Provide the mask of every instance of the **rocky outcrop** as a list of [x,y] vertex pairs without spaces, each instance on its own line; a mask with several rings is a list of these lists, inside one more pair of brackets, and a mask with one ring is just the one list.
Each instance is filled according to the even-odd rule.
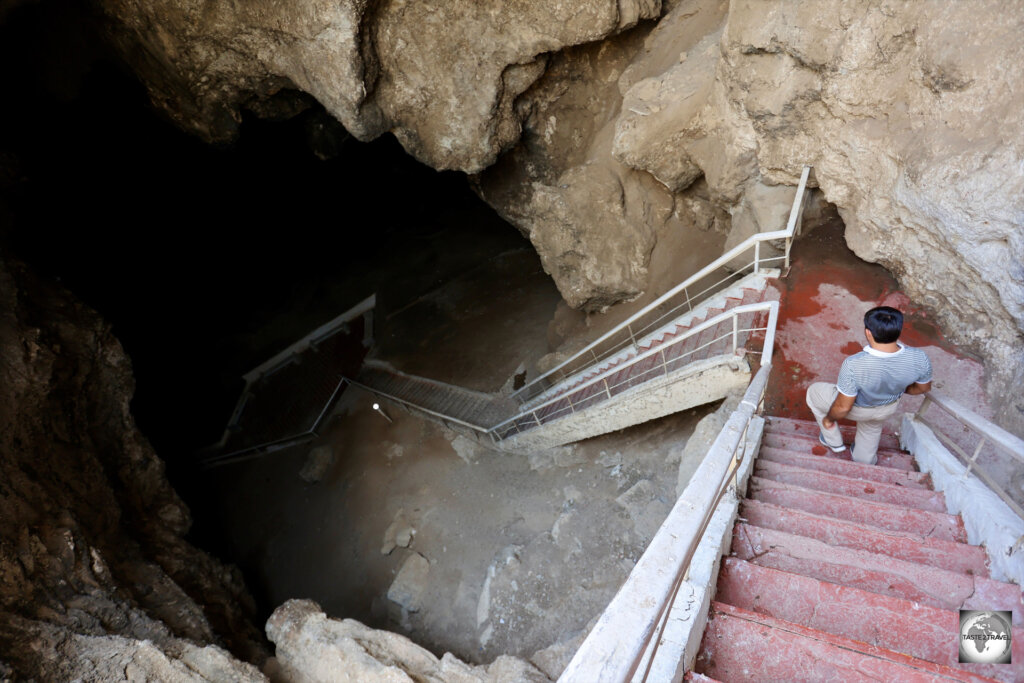
[[0,520],[0,661],[26,678],[49,680],[105,680],[135,672],[152,680],[263,680],[258,670],[233,658],[259,663],[266,655],[261,636],[250,621],[254,610],[237,571],[217,561],[182,540],[190,524],[189,512],[168,484],[162,463],[136,428],[128,409],[134,387],[129,360],[105,322],[57,286],[36,278],[23,266],[0,259]]
[[[871,3],[855,8],[844,2],[820,3],[811,13],[803,3],[783,2],[766,14],[758,3],[734,3],[722,43],[723,54],[717,77],[730,102],[755,130],[759,174],[769,182],[789,183],[802,162],[814,164],[817,182],[827,200],[837,206],[845,222],[847,243],[859,256],[890,268],[911,297],[932,309],[954,337],[986,355],[993,387],[1019,385],[1011,376],[1024,368],[1024,145],[1023,76],[1019,69],[1024,49],[1017,37],[1024,28],[1024,5],[979,0],[932,7],[914,3]],[[1024,431],[1024,402],[995,400],[1003,408],[1002,421]]]
[[[1023,378],[1024,274],[1022,92],[1024,5],[987,0],[932,5],[912,2],[759,2],[705,0],[547,3],[429,4],[309,1],[296,6],[263,2],[204,6],[180,0],[101,0],[118,28],[115,33],[161,107],[210,140],[231,137],[241,110],[267,111],[292,88],[310,93],[361,140],[392,130],[410,152],[431,166],[475,172],[479,193],[531,240],[569,305],[595,311],[650,291],[666,236],[682,234],[690,244],[711,244],[713,234],[728,234],[726,246],[779,224],[803,164],[814,165],[813,183],[846,220],[848,244],[862,257],[890,268],[911,296],[935,312],[954,338],[986,356],[996,394]],[[1024,434],[1024,405],[1003,403],[1002,423]]]
[[656,26],[648,25],[597,44],[566,50],[552,58],[546,75],[520,99],[519,108],[528,113],[521,143],[475,180],[481,196],[532,240],[545,268],[570,306],[599,311],[615,303],[635,298],[650,287],[649,269],[655,247],[667,235],[680,235],[696,249],[710,240],[705,232],[713,226],[725,231],[724,215],[709,203],[704,183],[691,187],[701,174],[696,167],[690,176],[668,185],[641,165],[630,166],[629,158],[613,154],[617,122],[628,110],[621,93],[667,63],[675,63],[721,25],[725,17],[724,7],[712,6],[683,11],[677,6]]
[[547,54],[568,46],[598,40],[660,13],[660,0],[575,0],[557,3],[467,3],[451,0],[430,3],[308,0],[284,4],[267,0],[243,3],[199,3],[186,0],[103,0],[103,9],[114,22],[113,36],[149,88],[154,101],[182,125],[211,141],[232,139],[243,108],[259,110],[278,93],[296,89],[311,94],[355,136],[366,141],[390,130],[415,157],[439,169],[482,170],[519,139],[519,118],[512,104],[544,72]]
[[[757,232],[781,228],[801,165],[814,165],[813,183],[846,220],[848,245],[861,257],[889,267],[910,295],[938,315],[949,335],[987,358],[991,396],[1016,395],[1024,369],[1024,185],[1021,98],[1024,80],[1016,66],[1024,55],[1017,36],[1024,27],[1024,7],[980,0],[932,9],[916,3],[828,3],[811,7],[799,2],[753,3],[679,2],[644,39],[643,49],[629,52],[618,76],[573,69],[571,79],[555,71],[569,56],[554,58],[547,74],[523,99],[541,112],[528,120],[522,144],[482,177],[482,195],[530,236],[570,305],[587,306],[634,295],[645,288],[645,253],[658,245],[648,228],[659,224],[657,212],[631,212],[628,230],[608,228],[615,238],[605,238],[597,226],[614,224],[606,203],[623,195],[628,180],[612,187],[595,179],[594,166],[612,170],[620,180],[639,170],[660,181],[661,189],[642,188],[637,204],[657,205],[668,192],[677,214],[687,207],[686,188],[702,177],[710,205],[683,214],[684,221],[707,222],[710,212],[729,235],[726,248]],[[604,128],[584,129],[576,156],[557,146],[556,123],[591,92],[602,94],[598,109],[614,119],[612,136]],[[1001,424],[1024,434],[1024,402],[998,400]],[[534,210],[540,195],[545,209],[560,189],[570,207],[576,195],[595,215]],[[565,234],[592,234],[592,240],[576,239],[571,250],[560,247]],[[553,160],[567,160],[571,168],[540,174]],[[576,265],[592,259],[600,276],[592,277]],[[624,39],[605,42],[604,56]],[[611,253],[611,268],[600,268]]]
[[274,677],[294,683],[307,683],[348,681],[366,683],[416,680],[432,683],[539,683],[549,681],[549,677],[527,662],[510,656],[501,656],[487,666],[471,666],[447,653],[440,659],[403,636],[385,631],[374,630],[352,619],[338,620],[328,618],[316,603],[306,600],[291,600],[277,609],[267,623],[267,635],[276,646],[276,661],[269,667]]

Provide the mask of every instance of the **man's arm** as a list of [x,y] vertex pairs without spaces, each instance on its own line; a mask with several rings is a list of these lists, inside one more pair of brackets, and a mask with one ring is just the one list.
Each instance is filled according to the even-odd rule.
[[856,396],[848,396],[839,391],[828,413],[822,420],[822,424],[829,430],[834,425],[836,421],[845,417],[851,410],[855,402]]
[[909,395],[917,395],[927,393],[931,388],[932,382],[929,381],[924,383],[916,382],[905,388],[905,393]]

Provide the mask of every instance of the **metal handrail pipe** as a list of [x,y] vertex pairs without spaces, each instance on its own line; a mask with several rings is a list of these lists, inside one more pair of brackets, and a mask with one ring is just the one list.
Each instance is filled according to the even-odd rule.
[[786,227],[782,230],[753,235],[653,301],[605,334],[572,356],[526,385],[512,395],[515,396],[547,377],[617,333],[707,275],[730,262],[756,244],[762,242],[793,237],[811,166],[804,166]]
[[440,413],[408,401],[383,391],[368,386],[353,380],[345,378],[348,383],[358,387],[372,394],[378,395],[416,410],[422,412],[429,414],[440,419],[455,423],[482,433],[487,434],[493,428],[489,428],[472,424],[451,416]]
[[1024,440],[1010,433],[962,405],[939,391],[932,390],[925,395],[931,402],[939,406],[958,421],[982,436],[990,443],[1019,461],[1024,462]]
[[764,348],[766,356],[762,356],[762,364],[771,364],[771,353],[769,342],[774,343],[774,325],[777,320],[779,304],[776,300],[743,305],[728,310],[691,329],[671,342],[654,347],[634,357],[627,363],[605,369],[586,382],[574,388],[569,392],[555,396],[540,404],[534,405],[510,418],[491,427],[489,431],[494,431],[531,413],[562,400],[570,393],[576,393],[606,378],[661,352],[729,319],[747,313],[769,310],[769,317]]
[[623,585],[603,613],[558,680],[562,683],[624,683],[633,677],[654,634],[661,616],[668,607],[675,585],[685,576],[703,533],[716,509],[721,490],[730,475],[732,462],[766,386],[771,365],[763,365],[749,385],[742,401],[723,427],[684,491]]
[[[697,334],[726,320],[747,312],[769,310],[771,321],[777,321],[778,307],[778,302],[760,302],[752,304],[746,304],[723,312],[686,332],[669,343],[660,345],[656,348],[652,348],[630,359],[626,363],[607,368],[586,383],[573,388],[572,393],[591,384],[597,379],[607,376],[607,373],[616,373],[647,358],[654,353],[671,347]],[[528,409],[524,409],[521,414],[549,405],[565,396],[567,392],[552,397],[541,403],[530,403]],[[694,351],[714,343],[717,339],[695,350]],[[775,304],[775,312],[772,318],[772,304]],[[774,329],[771,334],[774,341]]]

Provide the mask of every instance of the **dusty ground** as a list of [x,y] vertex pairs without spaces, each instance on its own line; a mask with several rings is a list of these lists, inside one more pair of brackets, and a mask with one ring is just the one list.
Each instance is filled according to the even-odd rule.
[[[295,596],[319,601],[330,615],[346,616],[405,633],[436,652],[450,651],[473,661],[488,661],[500,653],[528,654],[574,635],[603,609],[646,545],[674,500],[678,454],[703,411],[692,411],[529,459],[467,446],[442,427],[399,411],[389,411],[393,425],[371,411],[370,397],[352,393],[323,441],[331,445],[339,459],[321,482],[307,485],[297,477],[306,455],[303,449],[258,460],[232,473],[232,493],[224,499],[224,516],[235,532],[233,550],[264,582],[258,588],[273,605]],[[385,596],[404,562],[417,553],[430,562],[427,576],[411,585],[405,610]],[[395,521],[415,531],[408,547],[381,554],[388,527]]]
[[[715,406],[686,412],[572,446],[524,457],[489,450],[436,424],[386,406],[393,424],[371,410],[372,398],[352,389],[341,402],[319,442],[211,471],[208,485],[218,500],[212,514],[221,517],[227,555],[240,564],[265,610],[294,597],[314,598],[332,616],[353,618],[405,634],[439,654],[448,651],[471,661],[488,662],[501,653],[527,655],[580,634],[615,593],[674,502],[680,454],[697,421]],[[419,260],[466,264],[462,269],[424,270],[420,277],[396,260],[373,277],[389,286],[376,311],[377,344],[372,353],[408,372],[483,391],[497,391],[545,353],[595,337],[628,313],[625,309],[587,316],[567,309],[532,248],[516,246],[516,240],[485,238],[483,249],[444,230],[425,238]],[[666,234],[652,257],[653,285],[643,299],[652,299],[720,251],[722,235],[694,231],[698,249],[685,234]],[[312,447],[329,445],[336,459],[318,483],[305,483],[299,476]],[[400,544],[385,555],[381,546],[397,535]],[[398,280],[408,282],[406,298],[399,295]]]
[[[374,626],[402,632],[439,654],[447,650],[470,661],[485,662],[502,653],[528,656],[561,641],[565,653],[616,591],[673,503],[680,454],[697,421],[714,406],[691,411],[561,449],[520,458],[489,450],[434,423],[386,406],[393,423],[370,410],[372,398],[353,390],[344,397],[320,442],[211,472],[231,557],[242,565],[252,586],[267,610],[294,596],[315,599],[333,616],[355,618]],[[642,300],[605,315],[583,315],[566,309],[531,249],[511,245],[432,285],[405,272],[415,294],[403,299],[394,287],[377,312],[378,343],[374,353],[406,371],[484,391],[497,391],[524,365],[530,369],[543,353],[583,344],[642,304]],[[988,414],[980,388],[981,366],[945,340],[928,315],[906,299],[887,270],[860,261],[844,246],[841,223],[835,221],[816,229],[796,243],[793,270],[780,284],[782,304],[776,365],[767,400],[769,413],[808,418],[801,399],[808,381],[833,380],[843,357],[859,349],[862,311],[883,302],[907,311],[906,342],[926,348],[936,368],[936,384],[981,413]],[[722,237],[703,232],[703,248],[683,250],[686,235],[666,235],[651,260],[656,283],[642,299],[649,300],[713,257]],[[330,446],[335,460],[318,483],[305,483],[299,476],[312,446]],[[444,234],[430,248],[444,248]],[[921,399],[908,399],[909,410]]]

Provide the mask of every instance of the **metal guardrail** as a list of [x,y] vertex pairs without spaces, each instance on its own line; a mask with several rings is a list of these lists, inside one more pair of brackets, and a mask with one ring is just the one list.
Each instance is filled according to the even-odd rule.
[[361,383],[357,381],[345,378],[348,383],[376,396],[385,398],[391,401],[399,404],[411,410],[428,414],[438,419],[446,426],[450,426],[450,424],[456,424],[487,435],[490,431],[489,427],[476,425],[430,409],[410,401],[401,398],[395,395]]
[[[572,375],[619,352],[630,345],[636,346],[638,340],[665,323],[666,320],[674,318],[728,286],[729,282],[751,273],[757,273],[764,265],[782,262],[785,269],[789,267],[792,241],[799,231],[802,209],[810,166],[804,166],[785,229],[752,236],[697,272],[561,363],[525,385],[511,396],[521,404],[526,403]],[[762,243],[785,240],[783,255],[761,258]],[[734,261],[752,251],[752,260],[737,267]],[[718,278],[706,286],[699,283],[710,278]]]
[[[732,356],[738,351],[740,333],[765,331],[765,338],[761,361],[762,365],[770,365],[779,308],[778,302],[770,301],[739,306],[728,310],[687,331],[670,342],[660,344],[618,365],[607,368],[568,392],[561,393],[535,406],[531,406],[488,430],[494,440],[500,440],[521,432],[520,423],[526,421],[525,428],[533,428],[589,407],[593,404],[611,398],[622,391],[659,376],[666,376],[693,361],[693,355],[726,339],[731,338]],[[731,320],[733,324],[729,331],[693,349],[672,357],[672,349],[685,344],[693,337]],[[739,328],[740,315],[755,314],[768,312],[768,319],[763,327]],[[624,377],[629,369],[653,359],[657,361],[653,366],[636,375]],[[551,408],[565,401],[565,406],[546,412],[545,408]],[[585,395],[573,404],[572,395]],[[599,389],[598,393],[591,393],[593,388]]]
[[343,376],[335,386],[329,398],[324,404],[319,413],[307,429],[278,439],[242,448],[232,452],[205,457],[201,462],[201,469],[207,469],[223,465],[230,464],[257,457],[315,439],[319,437],[319,429],[327,415],[328,410],[333,404],[347,380]]
[[[1013,435],[939,392],[934,390],[925,394],[925,400],[912,419],[929,427],[936,436],[941,441],[960,457],[967,469],[967,475],[972,472],[1006,503],[1015,514],[1024,519],[1024,509],[989,475],[978,467],[977,459],[987,444],[1010,456],[1020,463],[1024,464],[1024,440]],[[931,420],[924,417],[924,413],[932,405],[936,405],[980,438],[972,454],[968,455],[965,450]]]
[[[623,682],[634,680],[649,648],[659,639],[680,587],[687,576],[690,564],[701,540],[721,500],[733,484],[736,472],[746,456],[744,446],[750,420],[760,409],[771,368],[770,362],[763,365],[751,382],[741,402],[720,432],[693,477],[626,581],[612,600],[559,679],[559,683]],[[653,654],[649,659],[647,670],[639,673],[640,680],[646,680]],[[766,353],[771,348],[766,342]]]
[[[346,380],[339,372],[324,367],[318,375],[322,382],[311,395],[321,397],[322,403],[316,406],[297,424],[263,434],[242,447],[229,440],[237,433],[241,433],[243,418],[254,400],[254,388],[296,364],[303,355],[332,344],[341,335],[350,335],[352,325],[362,318],[362,347],[367,350],[373,343],[373,313],[376,303],[376,294],[366,298],[348,310],[313,330],[243,376],[245,383],[220,439],[197,454],[203,469],[253,458],[317,438],[319,429],[327,416],[328,410],[339,396]],[[230,452],[222,452],[229,445],[234,447]],[[287,410],[281,409],[280,414],[287,414]]]

